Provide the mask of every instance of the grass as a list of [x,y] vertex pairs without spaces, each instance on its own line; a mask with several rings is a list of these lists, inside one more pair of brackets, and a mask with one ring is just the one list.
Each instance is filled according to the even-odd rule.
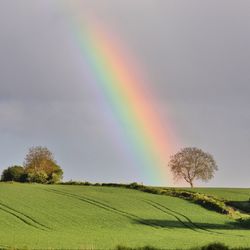
[[[162,195],[157,195],[124,188],[96,186],[52,185],[0,183],[0,248],[39,249],[116,249],[117,245],[133,248],[148,246],[160,249],[187,249],[204,246],[212,242],[220,242],[232,247],[250,248],[250,230],[228,216],[208,210],[198,205],[183,199]],[[237,188],[233,198],[237,197]],[[243,195],[239,191],[239,196]]]
[[[212,195],[216,197],[232,201],[249,201],[250,197],[250,188],[193,188],[192,191],[203,193],[208,195]],[[186,188],[185,190],[191,190],[190,188]]]
[[[209,195],[225,200],[228,205],[236,208],[248,213],[250,213],[250,189],[246,188],[194,188],[193,191],[206,194]],[[189,189],[184,189],[187,190],[191,190]]]

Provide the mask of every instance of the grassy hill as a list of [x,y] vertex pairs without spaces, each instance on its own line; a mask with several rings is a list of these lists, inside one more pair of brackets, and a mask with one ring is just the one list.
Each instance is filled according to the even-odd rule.
[[[113,249],[118,245],[136,247],[148,245],[165,249],[174,249],[179,248],[184,249],[201,246],[213,242],[222,242],[233,247],[250,247],[250,231],[228,216],[211,211],[183,199],[162,195],[156,195],[129,189],[109,187],[76,186],[0,183],[0,247],[5,248],[9,247],[39,249]],[[222,195],[221,189],[208,189],[198,192],[203,192],[240,201],[249,200],[250,189],[242,191],[237,189],[224,190]]]
[[[240,210],[250,213],[250,189],[244,188],[194,188],[193,191],[206,194],[220,199],[224,199],[228,205],[232,206]],[[191,189],[187,189],[185,190],[189,190]]]
[[[216,197],[232,201],[248,201],[250,198],[250,189],[248,188],[194,188],[191,190],[198,192],[206,194],[215,196]],[[188,190],[190,190],[190,188],[185,189]]]

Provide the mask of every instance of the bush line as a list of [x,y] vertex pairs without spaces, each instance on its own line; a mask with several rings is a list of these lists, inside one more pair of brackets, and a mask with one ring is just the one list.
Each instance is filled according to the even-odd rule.
[[[188,250],[249,250],[250,248],[231,248],[221,243],[212,243],[202,247],[189,248]],[[142,247],[136,248],[132,248],[123,246],[119,246],[115,249],[118,250],[163,250],[168,248],[160,249],[162,248],[157,248],[149,246]],[[182,249],[178,249],[176,250],[180,250]]]

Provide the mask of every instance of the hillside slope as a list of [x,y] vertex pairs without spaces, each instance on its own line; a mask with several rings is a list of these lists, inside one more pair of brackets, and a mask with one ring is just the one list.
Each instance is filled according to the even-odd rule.
[[122,188],[54,185],[22,184],[16,184],[0,183],[0,247],[9,247],[39,249],[114,249],[117,245],[134,246],[142,246],[149,245],[165,249],[186,248],[203,245],[212,242],[223,242],[231,246],[250,247],[250,230],[243,229],[238,223],[226,216],[205,209],[199,206],[178,198],[150,194]]
[[231,201],[248,201],[250,198],[250,189],[248,188],[192,188],[194,189],[186,188],[180,188],[182,189],[190,191],[191,190],[197,192],[203,193],[208,195],[212,195],[219,198],[225,199]]
[[[202,193],[207,195],[211,195],[214,197],[225,200],[226,204],[242,211],[250,214],[250,189],[248,188],[195,188],[191,191]],[[189,189],[185,189],[185,190],[190,191],[190,187]]]

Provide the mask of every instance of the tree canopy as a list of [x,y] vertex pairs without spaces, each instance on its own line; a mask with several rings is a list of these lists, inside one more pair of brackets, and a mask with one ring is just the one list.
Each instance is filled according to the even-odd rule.
[[212,155],[204,152],[200,149],[193,147],[188,147],[181,150],[170,158],[169,166],[176,180],[183,179],[193,187],[195,180],[207,181],[213,178],[215,172],[218,168],[214,159]]
[[31,182],[46,183],[54,183],[60,181],[62,178],[63,172],[61,168],[57,164],[52,153],[48,148],[39,146],[38,147],[34,147],[30,148],[28,154],[27,154],[25,159],[24,166],[25,171],[27,174],[27,180]]
[[25,172],[23,167],[21,166],[12,166],[10,167],[9,167],[3,171],[1,177],[1,181],[11,181],[24,182],[25,180]]
[[24,163],[24,167],[20,166],[15,166],[9,167],[2,172],[1,181],[9,181],[26,182],[49,183],[56,183],[62,180],[63,175],[63,171],[60,166],[58,166],[51,151],[47,147],[34,147],[30,148],[28,153],[26,156]]

